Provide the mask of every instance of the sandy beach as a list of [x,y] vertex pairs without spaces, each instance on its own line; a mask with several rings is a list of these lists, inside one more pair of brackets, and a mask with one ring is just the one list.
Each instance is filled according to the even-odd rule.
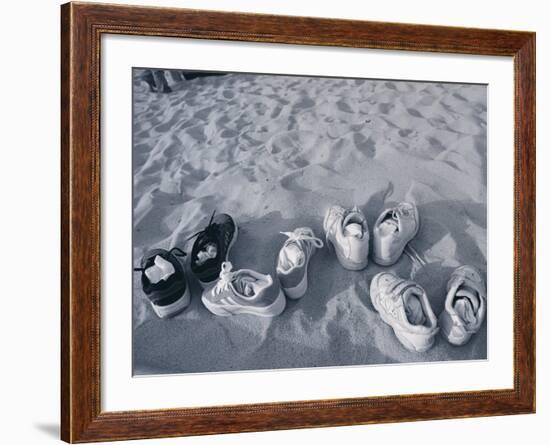
[[219,317],[210,313],[200,301],[201,289],[190,271],[188,275],[193,297],[190,306],[178,316],[164,321],[155,315],[141,289],[139,274],[135,273],[133,287],[133,375],[399,363],[481,359],[487,358],[486,322],[466,346],[451,346],[439,334],[432,349],[425,353],[408,352],[374,310],[369,297],[370,278],[385,269],[423,285],[436,315],[442,311],[447,280],[455,267],[468,263],[486,274],[486,86],[479,85],[240,74],[197,78],[171,83],[172,93],[152,93],[136,68],[134,72],[133,167],[133,253],[135,266],[145,251],[155,247],[192,249],[188,237],[204,227],[213,211],[230,214],[239,226],[239,239],[229,256],[236,269],[249,268],[275,276],[276,257],[286,237],[279,233],[308,225],[323,239],[322,220],[330,205],[357,206],[366,214],[370,228],[383,209],[404,200],[417,204],[423,226],[411,244],[418,257],[404,256],[393,266],[384,269],[371,261],[365,271],[355,272],[344,270],[328,247],[317,251],[309,266],[309,289],[302,299],[290,302],[279,317],[263,318],[246,315]]

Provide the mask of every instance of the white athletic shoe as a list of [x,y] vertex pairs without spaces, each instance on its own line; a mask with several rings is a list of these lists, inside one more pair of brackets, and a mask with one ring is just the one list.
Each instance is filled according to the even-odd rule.
[[284,311],[286,300],[279,286],[275,285],[271,276],[262,274],[248,269],[243,269],[236,271],[232,271],[232,263],[224,262],[221,267],[219,278],[215,286],[208,288],[203,292],[202,301],[208,310],[216,315],[225,316],[240,314],[248,314],[267,317],[277,316]]
[[479,272],[473,266],[461,266],[453,272],[447,286],[447,295],[443,312],[439,315],[439,322],[444,336],[452,345],[462,345],[468,342],[470,339],[479,329],[484,320],[486,313],[486,291],[485,284]]
[[369,243],[369,233],[366,219],[364,215],[356,206],[351,209],[346,209],[337,205],[333,205],[326,213],[323,224],[327,243],[333,246],[337,257],[341,265],[348,270],[362,270],[368,265]]
[[307,227],[296,228],[293,232],[280,232],[288,237],[279,253],[277,264],[277,275],[282,288],[286,296],[292,299],[296,299],[300,298],[305,294],[308,284],[308,279],[307,275],[309,262],[315,250],[323,247],[323,243],[320,239],[316,237],[312,229]]
[[397,338],[408,350],[415,352],[424,352],[431,348],[434,342],[435,336],[438,331],[437,320],[430,305],[426,293],[423,288],[413,281],[402,279],[389,272],[381,272],[373,277],[370,287],[370,296],[373,306],[380,315],[383,321],[392,327]]
[[403,202],[394,207],[384,210],[378,218],[373,229],[373,260],[378,264],[384,266],[388,266],[393,264],[399,260],[408,242],[412,240],[416,235],[420,226],[420,221],[417,207],[411,203]]

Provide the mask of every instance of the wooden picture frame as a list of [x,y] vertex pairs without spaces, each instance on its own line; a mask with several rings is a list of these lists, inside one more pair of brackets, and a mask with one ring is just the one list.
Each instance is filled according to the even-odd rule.
[[[525,32],[295,17],[97,4],[68,3],[61,7],[61,125],[62,169],[61,320],[61,438],[68,442],[85,442],[331,426],[530,413],[535,412],[535,33]],[[515,75],[514,269],[514,389],[273,403],[202,408],[120,412],[102,412],[100,401],[100,305],[100,182],[100,73],[101,39],[102,34],[117,34],[311,45],[506,56],[513,56]]]

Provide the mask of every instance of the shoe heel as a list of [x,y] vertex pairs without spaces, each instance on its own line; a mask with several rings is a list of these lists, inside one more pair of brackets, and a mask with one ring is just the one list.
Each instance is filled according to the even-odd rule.
[[229,261],[229,254],[230,252],[237,240],[239,231],[237,223],[233,220],[235,228],[234,234],[232,239],[229,245],[226,253],[225,260],[226,262]]
[[340,263],[345,269],[353,271],[358,271],[362,270],[366,268],[368,264],[368,254],[362,262],[358,263],[353,262],[343,256],[342,255],[337,249],[334,249],[336,253],[337,258]]
[[151,303],[151,307],[157,316],[162,319],[174,317],[184,311],[190,303],[191,295],[189,286],[187,283],[186,289],[182,297],[170,305],[168,306],[157,306]]
[[284,294],[282,288],[280,288],[279,293],[274,303],[270,306],[268,311],[261,315],[272,317],[280,315],[284,310],[286,306],[286,299]]
[[289,298],[294,300],[299,299],[304,296],[307,290],[308,286],[308,274],[309,260],[305,267],[304,275],[301,281],[295,287],[289,288],[285,288],[281,286],[284,294]]
[[294,300],[299,299],[306,293],[308,285],[307,272],[307,270],[303,278],[300,283],[296,286],[292,288],[282,288],[285,295],[289,298]]

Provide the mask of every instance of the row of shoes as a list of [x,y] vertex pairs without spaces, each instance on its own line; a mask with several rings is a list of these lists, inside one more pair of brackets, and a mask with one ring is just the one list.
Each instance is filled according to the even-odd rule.
[[[322,248],[324,244],[309,227],[298,228],[291,232],[280,232],[287,237],[277,257],[276,278],[248,269],[234,270],[228,259],[229,253],[237,238],[238,230],[236,223],[228,214],[214,214],[206,227],[189,238],[195,239],[191,250],[190,269],[198,279],[203,290],[201,299],[205,307],[215,315],[224,316],[243,314],[273,317],[282,313],[286,305],[286,298],[299,299],[306,293],[308,285],[308,265],[316,249]],[[455,346],[465,344],[480,327],[484,319],[486,310],[486,291],[480,273],[471,266],[462,266],[453,273],[448,286],[445,307],[438,319],[434,314],[425,291],[420,285],[387,272],[378,273],[371,281],[370,296],[372,303],[384,322],[391,326],[396,336],[405,347],[412,351],[423,352],[431,347],[440,328],[446,339]],[[373,231],[373,245],[370,253],[370,236],[365,215],[356,207],[346,209],[340,206],[332,206],[326,213],[323,224],[327,244],[332,247],[339,262],[345,269],[357,271],[367,267],[369,255],[378,265],[389,266],[398,261],[408,243],[417,234],[420,224],[418,210],[414,204],[403,202],[382,212],[376,221]],[[176,315],[189,305],[191,296],[183,267],[178,258],[186,256],[185,252],[176,247],[170,250],[154,249],[143,255],[140,267],[142,288],[156,314],[162,318]]]

